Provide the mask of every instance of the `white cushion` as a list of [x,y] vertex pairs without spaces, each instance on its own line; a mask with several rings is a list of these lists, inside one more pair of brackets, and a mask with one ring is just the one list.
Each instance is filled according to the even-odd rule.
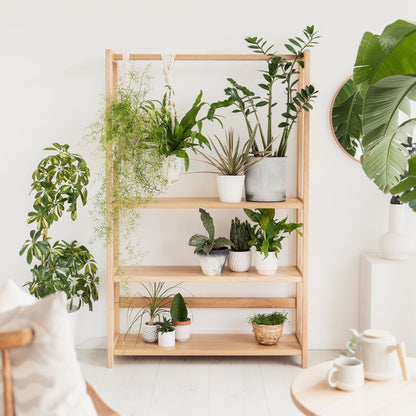
[[14,308],[20,306],[29,305],[35,303],[36,299],[21,289],[17,285],[13,280],[9,279],[4,283],[0,285],[0,313]]
[[[96,416],[97,414],[90,398],[86,392],[86,385],[77,361],[69,325],[68,316],[66,308],[66,296],[62,293],[57,293],[48,296],[32,305],[18,307],[0,314],[0,332],[17,330],[28,327],[32,327],[35,333],[33,342],[26,347],[11,350],[12,371],[16,416],[67,416],[71,415],[88,416]],[[3,404],[1,400],[0,415],[3,415]]]

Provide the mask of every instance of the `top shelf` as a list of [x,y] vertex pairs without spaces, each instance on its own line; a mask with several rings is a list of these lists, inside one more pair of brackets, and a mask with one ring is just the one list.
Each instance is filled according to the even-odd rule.
[[237,203],[227,203],[219,201],[219,199],[215,197],[161,197],[150,200],[147,204],[143,205],[136,199],[131,199],[125,206],[129,208],[141,208],[164,209],[196,209],[200,208],[213,209],[228,209],[251,208],[249,209],[262,208],[289,209],[303,209],[303,201],[298,198],[287,198],[286,201],[278,202],[250,202],[243,200]]

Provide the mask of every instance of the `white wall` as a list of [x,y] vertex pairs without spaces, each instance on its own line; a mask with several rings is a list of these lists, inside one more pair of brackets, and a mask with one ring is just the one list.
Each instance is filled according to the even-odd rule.
[[[358,326],[358,258],[361,251],[376,249],[378,237],[386,228],[387,198],[366,178],[359,165],[345,156],[334,142],[330,130],[328,116],[331,99],[338,86],[351,72],[360,38],[366,29],[379,33],[384,26],[398,18],[415,20],[416,5],[406,0],[350,1],[344,4],[333,1],[315,1],[301,0],[295,3],[279,1],[183,1],[167,2],[75,0],[69,3],[39,0],[35,2],[27,1],[3,2],[0,15],[1,77],[0,111],[2,145],[0,169],[2,195],[0,209],[2,222],[0,245],[0,256],[3,266],[0,281],[10,277],[21,283],[30,279],[29,267],[17,254],[30,229],[24,222],[33,201],[28,194],[32,172],[43,155],[42,149],[54,140],[71,144],[72,149],[89,157],[79,143],[87,127],[95,118],[104,92],[104,49],[110,48],[118,52],[235,53],[246,52],[243,37],[251,35],[259,35],[281,43],[310,24],[315,24],[322,36],[321,43],[312,53],[312,82],[321,90],[311,120],[310,311],[310,348],[342,347],[348,335],[348,328]],[[90,246],[99,264],[102,276],[100,299],[92,314],[83,310],[77,339],[83,346],[103,344],[106,326],[105,250],[99,242]],[[79,219],[74,225],[66,221],[51,232],[58,238],[72,238],[87,243],[92,236],[92,225],[87,209],[81,209]],[[172,218],[188,227],[183,233],[184,249],[170,262],[196,262],[185,242],[190,234],[199,231],[198,213],[179,212],[165,215],[164,221]],[[216,320],[222,319],[221,312],[197,313],[198,330],[216,330]],[[196,288],[195,292],[212,291],[218,295],[250,290],[261,292],[263,288],[245,289],[230,285]],[[246,330],[240,320],[241,311],[227,316],[224,328],[237,331]],[[145,213],[142,219],[143,229],[142,241],[152,243],[150,226],[153,213]],[[226,224],[232,214],[214,213],[220,224],[219,231],[229,228]],[[408,212],[409,230],[416,231],[416,215]],[[225,76],[215,74],[214,81],[222,88]],[[206,187],[215,193],[211,177]],[[185,179],[195,186],[197,176]]]

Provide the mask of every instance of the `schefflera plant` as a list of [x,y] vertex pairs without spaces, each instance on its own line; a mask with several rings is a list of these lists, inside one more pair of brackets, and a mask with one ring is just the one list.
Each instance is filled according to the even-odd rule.
[[215,232],[213,220],[209,213],[204,210],[201,207],[199,210],[201,214],[201,220],[208,234],[208,236],[196,234],[191,237],[189,241],[189,245],[195,247],[194,251],[197,255],[200,263],[203,274],[211,276],[219,275],[222,273],[229,251],[229,247],[233,247],[234,245],[230,240],[224,237],[214,238]]

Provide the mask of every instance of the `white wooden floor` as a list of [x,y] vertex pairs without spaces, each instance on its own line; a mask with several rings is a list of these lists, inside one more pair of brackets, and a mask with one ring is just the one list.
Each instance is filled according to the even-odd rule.
[[[78,356],[84,376],[109,406],[124,416],[265,416],[297,416],[302,415],[292,403],[289,390],[292,379],[301,371],[299,357],[120,357],[116,357],[114,369],[106,369],[106,350],[77,350]],[[332,350],[310,350],[310,365],[335,358],[340,352]]]

